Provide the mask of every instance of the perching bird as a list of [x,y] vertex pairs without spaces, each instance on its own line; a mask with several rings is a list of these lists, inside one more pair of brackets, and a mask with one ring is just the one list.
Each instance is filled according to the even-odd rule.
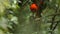
[[41,17],[41,14],[46,7],[45,0],[32,0],[33,3],[30,5],[30,9],[34,14],[35,12],[37,17]]
[[[35,15],[36,17],[41,17],[41,13],[39,13],[39,10],[40,9],[39,6],[36,3],[33,3],[30,5],[30,9],[32,11],[33,14],[37,14]],[[42,11],[40,10],[40,11]]]
[[30,8],[32,12],[36,12],[38,9],[39,8],[37,4],[33,3],[30,5]]

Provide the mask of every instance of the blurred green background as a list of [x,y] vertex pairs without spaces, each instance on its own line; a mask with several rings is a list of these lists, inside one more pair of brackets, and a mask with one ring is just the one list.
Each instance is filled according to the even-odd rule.
[[[0,34],[60,34],[60,0],[49,0],[49,3],[48,0],[45,0],[46,3],[47,3],[47,7],[43,10],[43,13],[41,14],[43,16],[40,18],[40,20],[35,20],[34,17],[32,17],[32,13],[30,9],[30,6],[32,4],[32,1],[31,0],[22,0],[22,5],[19,6],[18,3],[19,0],[0,0]],[[55,25],[56,25],[56,27],[53,32],[53,29],[50,29],[50,26],[53,25],[53,27],[55,27]],[[37,1],[38,1],[38,0]],[[53,23],[53,24],[52,23]],[[57,24],[57,25],[56,24]]]

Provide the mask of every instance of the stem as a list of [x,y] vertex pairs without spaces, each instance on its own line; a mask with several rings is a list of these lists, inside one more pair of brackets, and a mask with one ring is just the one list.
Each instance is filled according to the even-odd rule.
[[59,23],[57,22],[53,29],[53,31],[54,31]]
[[[53,25],[55,24],[54,21],[55,23],[55,19],[56,15],[55,14],[52,18],[52,22],[50,26],[50,30],[52,30],[51,33],[52,34],[53,34],[53,30],[54,31],[58,23],[57,23],[54,28]],[[58,10],[57,6],[56,9],[55,13],[57,13],[57,8]]]

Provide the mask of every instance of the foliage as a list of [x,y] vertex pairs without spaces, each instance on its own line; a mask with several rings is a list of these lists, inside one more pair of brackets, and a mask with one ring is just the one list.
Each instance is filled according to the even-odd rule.
[[[45,1],[46,4],[47,2],[47,7],[45,8],[41,14],[43,16],[39,19],[40,18],[34,18],[32,13],[30,9],[30,4],[31,6],[32,2],[31,0],[22,0],[23,2],[22,1],[22,6],[19,6],[18,3],[19,0],[0,0],[0,34],[49,34],[49,33],[53,34],[51,33],[56,34],[60,34],[60,0],[50,0],[48,3],[48,0]],[[53,25],[52,26],[52,24],[53,24]],[[56,26],[55,27],[55,25],[56,25]]]

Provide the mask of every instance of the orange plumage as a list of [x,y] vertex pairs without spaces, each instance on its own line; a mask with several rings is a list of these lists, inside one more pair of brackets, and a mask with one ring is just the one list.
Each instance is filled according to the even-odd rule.
[[31,3],[30,9],[33,13],[34,12],[38,10],[38,5],[34,3],[32,5]]

